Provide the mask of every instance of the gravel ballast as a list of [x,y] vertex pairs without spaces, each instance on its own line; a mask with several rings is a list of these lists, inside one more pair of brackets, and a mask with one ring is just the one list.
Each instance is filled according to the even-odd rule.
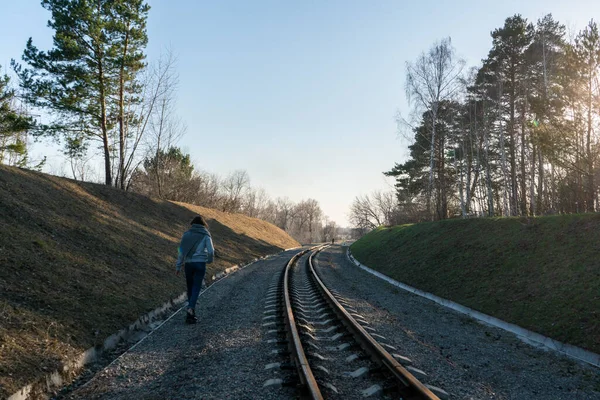
[[[370,370],[376,367],[369,359],[360,358],[348,362],[348,357],[355,356],[365,356],[352,339],[350,333],[335,315],[332,308],[327,303],[315,286],[311,286],[310,273],[306,264],[308,255],[301,258],[292,270],[292,290],[303,291],[304,301],[296,294],[295,308],[294,313],[300,332],[309,332],[312,337],[305,337],[304,348],[313,373],[325,398],[331,400],[342,400],[363,399],[362,392],[372,386],[383,383],[378,374],[369,374]],[[316,302],[322,302],[315,311],[309,308]],[[304,325],[307,322],[312,322],[308,331]],[[354,372],[359,376],[354,377],[350,375]],[[320,358],[314,357],[315,352]]]
[[286,262],[297,250],[285,252],[249,266],[231,275],[210,288],[200,296],[197,307],[198,325],[185,325],[183,312],[179,313],[130,351],[123,355],[111,365],[99,373],[86,385],[69,394],[66,398],[77,399],[268,399],[293,398],[296,393],[292,388],[262,387],[266,380],[275,378],[283,372],[264,369],[266,364],[274,362],[272,351],[276,349],[275,344],[269,343],[263,323],[264,298],[274,275],[282,271]]
[[[267,364],[290,361],[288,356],[277,352],[286,348],[275,342],[271,327],[265,324],[267,298],[277,286],[279,275],[295,249],[254,264],[222,280],[201,295],[197,309],[198,325],[184,325],[182,312],[176,315],[142,342],[99,373],[89,383],[65,396],[74,399],[296,399],[298,392],[292,387],[276,385],[264,387],[265,382],[280,379],[285,382],[293,377],[293,370],[265,369]],[[448,392],[451,399],[563,399],[600,400],[600,371],[555,354],[537,349],[518,340],[512,334],[481,324],[420,297],[409,294],[361,270],[346,259],[345,248],[335,246],[320,253],[316,267],[325,283],[346,299],[387,342],[397,348],[396,352],[411,359],[412,366],[427,373],[427,377],[419,377],[423,383],[439,387]],[[369,379],[357,383],[362,389]]]
[[346,248],[335,246],[322,252],[318,257],[318,270],[325,283],[349,300],[361,315],[403,355],[411,359],[413,366],[425,372],[427,376],[418,378],[424,383],[442,388],[449,393],[451,399],[574,399],[589,400],[600,399],[600,369],[578,362],[552,352],[545,351],[524,343],[509,333],[477,322],[468,317],[442,307],[430,301],[403,291],[360,269],[348,261],[345,254]]

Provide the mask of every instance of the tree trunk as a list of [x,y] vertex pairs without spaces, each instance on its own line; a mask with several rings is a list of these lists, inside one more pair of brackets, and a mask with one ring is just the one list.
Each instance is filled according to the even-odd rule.
[[[465,208],[465,214],[469,213],[471,208],[471,204],[472,194],[470,186],[471,186],[471,173],[473,166],[473,156],[471,151],[467,159],[466,169],[466,173],[464,173],[466,175],[465,192],[466,197]],[[464,163],[465,161],[463,156],[463,160],[461,160],[461,175],[463,173],[464,167]],[[463,155],[468,154],[465,150],[464,143],[463,144]],[[461,183],[463,178],[462,179],[462,175],[461,176]],[[472,146],[472,143],[469,145]]]
[[124,99],[125,95],[125,66],[128,49],[129,35],[129,23],[128,23],[125,37],[121,63],[119,77],[119,152],[119,181],[118,183],[121,189],[125,190],[125,178],[126,180],[125,161],[126,131],[125,126],[125,103]]
[[[471,172],[473,169],[474,156],[473,151],[473,134],[477,132],[477,105],[476,100],[473,105],[474,107],[474,111],[472,114],[470,106],[469,109],[469,122],[470,122],[468,139],[469,151],[468,153],[465,150],[463,141],[463,163],[464,161],[464,155],[468,154],[467,169],[466,178],[466,197],[465,214],[470,212],[473,192],[471,188]],[[474,123],[472,117],[474,113]],[[462,162],[461,164],[461,174],[462,172]],[[479,164],[479,158],[476,163]],[[462,175],[461,178],[462,181]]]
[[[100,118],[101,133],[103,145],[105,170],[105,183],[108,187],[112,185],[112,171],[111,164],[110,147],[108,138],[108,134],[106,106],[106,82],[104,72],[104,61],[102,48],[99,44],[100,42],[99,38],[96,38],[96,43],[95,50],[97,55],[98,71],[98,79],[101,111]],[[102,11],[101,7],[102,5],[100,0],[98,0],[97,9],[98,17],[100,16]]]
[[527,193],[526,186],[527,188],[526,175],[526,169],[525,154],[526,150],[525,131],[525,103],[522,108],[521,119],[521,133],[520,138],[521,144],[520,159],[521,179],[520,183],[521,199],[520,210],[521,215],[528,215],[527,204]]
[[427,205],[430,218],[432,218],[434,214],[432,214],[431,205],[431,198],[434,193],[434,180],[435,148],[436,130],[437,104],[433,104],[432,109],[432,131],[431,136],[430,159],[429,187],[428,201]]
[[485,136],[484,140],[485,142],[485,151],[486,173],[486,182],[488,202],[488,216],[494,216],[494,201],[492,184],[491,177],[490,165],[489,152],[489,127],[487,122],[485,104],[484,102],[483,117],[483,126],[484,130],[483,133]]
[[438,171],[440,182],[440,187],[439,191],[440,197],[440,209],[438,214],[440,219],[448,219],[447,195],[445,167],[445,141],[443,137],[440,137],[440,144],[439,149],[440,159]]
[[502,213],[505,217],[510,215],[510,199],[508,179],[509,172],[507,171],[506,158],[505,132],[504,127],[502,121],[500,123],[500,137],[501,159],[502,170],[503,182],[503,209]]
[[586,211],[593,212],[594,210],[595,191],[594,182],[593,157],[591,145],[592,121],[592,107],[594,106],[592,96],[592,80],[590,77],[588,91],[589,89],[588,98],[587,133],[586,151],[587,165],[587,173],[588,177],[587,182],[588,189],[586,199]]
[[514,89],[515,81],[514,73],[513,71],[511,83],[510,110],[509,135],[510,167],[511,188],[510,205],[510,215],[517,215],[517,190],[516,167],[516,162],[515,117],[515,87]]
[[[481,169],[481,157],[480,150],[482,143],[477,133],[478,132],[477,127],[477,116],[475,113],[475,121],[474,128],[475,126],[474,132],[477,139],[476,145],[475,168],[474,175],[472,179],[472,183],[470,183],[470,187],[468,189],[468,193],[469,195],[467,199],[467,203],[471,204],[475,195],[477,187]],[[472,152],[473,145],[471,141],[471,150]]]
[[[461,212],[462,218],[465,218],[467,213],[464,197],[464,156],[465,152],[464,145],[464,141],[462,144],[462,152],[463,156],[460,161],[460,173],[459,190],[460,200]],[[457,163],[456,154],[454,154],[455,171],[457,168]],[[468,188],[467,190],[467,196],[468,194]]]
[[98,61],[99,83],[101,114],[100,118],[101,120],[101,131],[104,153],[105,175],[105,185],[112,186],[112,173],[111,162],[110,147],[108,137],[106,109],[106,103],[105,82],[104,71],[102,62],[101,51],[99,51],[100,56]]
[[585,195],[585,190],[583,187],[582,171],[583,171],[582,165],[584,162],[582,159],[583,150],[584,146],[583,141],[583,134],[579,132],[579,128],[576,135],[577,140],[576,161],[577,170],[575,171],[576,179],[575,207],[574,212],[579,213],[580,211],[580,206]]
[[546,191],[544,185],[544,160],[541,145],[538,151],[538,193],[537,212],[542,215],[545,211],[545,193]]
[[[530,170],[530,215],[535,216],[537,212],[536,208],[535,187],[535,166],[537,154],[536,153],[536,145],[532,142],[532,152]],[[538,191],[539,193],[539,188]]]

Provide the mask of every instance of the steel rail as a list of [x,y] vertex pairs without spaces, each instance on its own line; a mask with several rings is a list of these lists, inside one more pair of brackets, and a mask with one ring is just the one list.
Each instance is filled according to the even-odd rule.
[[375,363],[383,367],[394,379],[397,384],[397,388],[404,400],[441,400],[435,394],[417,379],[387,352],[354,318],[337,300],[327,288],[314,269],[312,261],[314,256],[320,252],[326,246],[313,251],[307,260],[308,266],[319,290],[339,318],[353,335],[355,339],[360,345],[370,356]]
[[284,291],[286,331],[288,336],[288,342],[291,352],[293,362],[297,369],[301,385],[305,391],[304,395],[313,400],[322,400],[323,398],[318,384],[314,376],[304,351],[294,317],[289,290],[289,285],[290,271],[293,266],[298,261],[301,256],[314,249],[314,248],[305,250],[292,257],[286,266],[284,276]]

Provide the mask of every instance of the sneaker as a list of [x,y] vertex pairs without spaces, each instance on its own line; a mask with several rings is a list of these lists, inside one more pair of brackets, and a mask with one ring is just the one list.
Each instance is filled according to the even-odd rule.
[[188,324],[194,324],[197,322],[197,318],[193,310],[188,310],[186,313],[185,322]]

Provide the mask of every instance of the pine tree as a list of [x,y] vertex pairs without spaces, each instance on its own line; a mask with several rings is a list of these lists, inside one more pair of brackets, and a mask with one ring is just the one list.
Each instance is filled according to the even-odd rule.
[[10,79],[8,75],[0,75],[0,164],[4,163],[6,159],[12,160],[15,165],[24,166],[27,159],[27,149],[25,139],[23,133],[32,127],[33,123],[31,118],[17,111],[14,106],[15,92],[10,86]]
[[113,6],[109,27],[116,56],[112,62],[118,70],[118,114],[117,118],[119,130],[119,165],[116,185],[122,189],[126,189],[126,180],[130,166],[127,159],[127,140],[130,135],[129,130],[130,126],[141,122],[135,114],[131,112],[131,108],[142,101],[139,96],[141,92],[141,87],[136,79],[137,75],[146,66],[144,62],[145,58],[144,50],[148,41],[146,30],[146,23],[148,12],[150,8],[143,0],[118,0]]
[[[133,174],[131,185],[134,191],[154,197],[164,198],[169,200],[187,202],[193,202],[198,193],[199,184],[196,173],[189,154],[185,154],[179,147],[170,147],[169,149],[163,150],[159,150],[158,154],[145,158],[142,164],[143,168],[138,168]],[[160,181],[165,183],[159,192],[157,176],[160,176]]]
[[[119,140],[119,154],[125,151],[126,126],[129,121],[126,115],[126,92],[135,94],[139,90],[135,85],[135,73],[143,67],[143,57],[142,50],[146,43],[145,24],[148,8],[142,1],[88,0],[42,0],[42,6],[52,13],[48,25],[54,32],[54,47],[47,51],[38,50],[30,37],[22,58],[28,68],[15,63],[14,67],[21,80],[26,99],[30,104],[48,111],[52,117],[52,122],[41,127],[37,134],[63,140],[70,154],[83,151],[91,140],[101,140],[104,158],[105,180],[106,185],[113,185],[112,154],[115,148],[110,135],[113,129],[119,125],[123,140]],[[121,172],[124,156],[119,160]]]
[[583,184],[585,200],[584,200],[585,210],[592,213],[595,209],[596,189],[594,175],[594,167],[597,155],[594,152],[594,139],[592,135],[594,128],[595,120],[598,110],[597,104],[600,99],[600,89],[598,84],[600,77],[600,36],[597,24],[592,20],[588,25],[578,36],[576,40],[575,49],[580,68],[581,88],[581,94],[584,100],[582,105],[585,113],[585,131],[582,135],[585,147],[583,152],[585,156],[584,165],[582,166],[585,171],[586,178]]
[[[564,39],[565,33],[565,27],[548,14],[539,20],[536,25],[533,42],[528,50],[528,76],[531,83],[528,95],[528,101],[532,115],[531,132],[532,151],[531,164],[531,203],[531,214],[537,214],[544,213],[547,208],[551,206],[551,201],[546,200],[548,193],[546,187],[546,174],[545,165],[546,161],[553,163],[552,151],[564,118],[565,106],[565,80],[568,76],[568,72],[565,68],[566,44]],[[534,166],[537,162],[537,196],[534,192],[535,177],[536,171]]]
[[[490,70],[494,72],[495,80],[502,86],[502,106],[508,114],[507,128],[509,143],[508,142],[510,161],[510,213],[515,216],[518,212],[519,205],[517,174],[517,133],[520,123],[525,119],[523,102],[526,85],[525,75],[526,69],[526,63],[525,52],[530,45],[533,34],[533,27],[523,18],[519,14],[506,19],[504,26],[492,32],[493,45],[485,62]],[[521,202],[521,212],[526,212],[523,208],[523,202]],[[522,129],[521,137],[523,141],[524,132]],[[521,118],[518,117],[519,108],[521,112]],[[523,175],[520,179],[526,179]]]
[[[417,199],[428,199],[430,187],[429,180],[433,175],[435,192],[433,197],[435,201],[434,215],[437,220],[448,218],[450,209],[456,209],[456,158],[462,158],[462,151],[456,147],[461,136],[459,119],[462,115],[461,105],[457,102],[451,101],[443,101],[438,104],[436,112],[435,135],[435,145],[431,145],[434,114],[430,111],[423,113],[421,123],[414,129],[415,137],[414,143],[410,146],[410,159],[402,164],[396,164],[393,169],[384,173],[387,176],[396,177],[396,190],[399,201],[405,205]],[[434,171],[431,175],[429,169],[433,157]],[[427,207],[424,213],[429,214]]]

